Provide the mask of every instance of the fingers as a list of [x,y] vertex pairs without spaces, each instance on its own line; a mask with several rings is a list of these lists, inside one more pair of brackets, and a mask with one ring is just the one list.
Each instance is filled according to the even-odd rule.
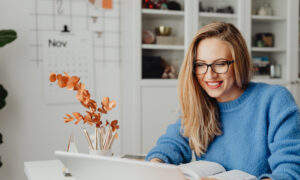
[[162,163],[164,162],[160,159],[158,158],[154,158],[150,160],[150,162],[161,163]]

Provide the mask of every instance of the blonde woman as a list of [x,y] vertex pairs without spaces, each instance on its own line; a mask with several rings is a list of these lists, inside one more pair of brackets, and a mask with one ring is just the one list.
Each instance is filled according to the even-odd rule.
[[224,166],[226,170],[238,169],[254,175],[261,179],[300,179],[300,117],[298,107],[289,91],[281,86],[250,82],[251,72],[251,63],[246,44],[240,32],[231,24],[219,22],[204,26],[193,39],[180,69],[178,91],[181,108],[181,119],[168,127],[166,133],[159,138],[156,145],[147,155],[146,160],[154,162],[161,162],[175,164],[187,163],[191,161],[193,151],[197,160],[205,160],[217,162]]

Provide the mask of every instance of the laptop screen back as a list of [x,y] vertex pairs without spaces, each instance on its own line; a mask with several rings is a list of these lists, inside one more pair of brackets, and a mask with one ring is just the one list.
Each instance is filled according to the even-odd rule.
[[97,156],[90,155],[86,154],[75,153],[60,151],[56,151],[55,156],[62,161],[62,162],[76,179],[77,180],[123,180],[121,179],[128,180],[126,179],[135,180],[164,180],[168,179],[177,180],[186,180],[183,174],[177,166],[157,163],[144,162],[135,160],[123,159],[115,157]]

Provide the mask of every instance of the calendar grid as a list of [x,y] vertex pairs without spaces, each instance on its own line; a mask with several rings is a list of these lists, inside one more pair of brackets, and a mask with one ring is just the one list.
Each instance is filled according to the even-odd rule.
[[[34,7],[29,14],[33,21],[32,27],[30,27],[29,31],[32,35],[32,39],[28,44],[32,54],[28,61],[34,63],[38,69],[43,64],[44,68],[44,76],[50,73],[50,71],[57,73],[67,72],[71,75],[75,74],[81,77],[84,82],[88,82],[87,84],[91,89],[91,94],[93,90],[95,94],[96,92],[94,73],[96,67],[95,63],[102,63],[101,67],[106,67],[106,63],[110,63],[114,66],[119,66],[121,62],[120,57],[120,30],[119,26],[120,22],[119,15],[119,0],[113,0],[113,8],[108,10],[100,8],[96,8],[87,1],[89,0],[32,0],[34,3]],[[54,55],[63,54],[58,51],[52,53],[50,52],[46,53],[48,57],[45,62],[45,48],[49,48],[47,43],[45,43],[45,37],[52,37],[53,34],[60,34],[65,25],[68,25],[69,34],[79,35],[81,31],[89,34],[86,35],[91,39],[90,48],[87,46],[82,47],[83,50],[87,48],[92,51],[90,58],[92,61],[83,63],[79,65],[81,57],[76,57],[74,63],[70,59],[61,57],[58,58]],[[45,82],[45,93],[48,103],[69,103],[75,99],[66,92],[60,92],[60,88],[49,86],[49,83]],[[65,64],[55,61],[55,59],[63,59]],[[73,40],[69,39],[70,41],[74,44]]]
[[[88,32],[83,32],[76,34],[69,34],[53,32],[44,37],[43,42],[43,53],[44,77],[48,77],[50,73],[60,74],[64,72],[68,73],[70,76],[75,75],[79,77],[85,85],[91,87],[90,92],[92,95],[94,92],[93,88],[94,86],[94,63],[92,50],[89,48],[84,48],[92,45],[92,39]],[[72,103],[77,101],[73,98],[73,94],[66,91],[63,91],[54,86],[49,86],[49,81],[44,81],[46,99],[49,104],[58,103]],[[67,76],[64,73],[63,76]]]
[[[89,31],[93,37],[92,47],[93,51],[102,51],[101,57],[93,56],[94,62],[112,63],[121,62],[119,55],[120,50],[119,41],[120,32],[119,29],[119,0],[113,0],[113,10],[97,9],[90,4],[89,4],[88,0],[34,0],[34,12],[30,12],[29,15],[34,19],[34,27],[30,28],[29,31],[34,34],[35,40],[29,43],[29,47],[34,51],[29,60],[31,62],[36,62],[36,66],[39,67],[40,62],[43,62],[43,57],[41,57],[42,48],[41,37],[42,34],[61,31],[65,23],[72,32],[83,31]],[[81,12],[76,12],[75,5],[82,7],[86,10]],[[113,45],[107,43],[112,37],[116,37]],[[117,57],[111,57],[111,52],[118,55]],[[114,24],[109,24],[110,20],[114,22]],[[101,36],[96,35],[101,31]],[[93,22],[93,18],[96,18],[96,22]]]
[[[45,17],[49,16],[53,16],[53,14],[43,13],[31,13],[28,15],[35,16],[47,16]],[[87,18],[90,16],[84,15],[73,15],[69,14],[71,15],[59,15],[62,17],[76,17],[74,18],[78,17]],[[98,18],[114,19],[119,19],[119,17],[106,17],[102,15],[101,17],[99,14]],[[55,29],[54,27],[53,29]]]

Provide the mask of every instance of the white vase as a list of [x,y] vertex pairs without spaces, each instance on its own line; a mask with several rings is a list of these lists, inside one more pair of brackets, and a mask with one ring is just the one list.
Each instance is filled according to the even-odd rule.
[[90,155],[105,156],[113,156],[112,149],[104,150],[97,150],[89,149],[89,153]]
[[267,11],[263,5],[262,7],[260,7],[258,11],[258,15],[263,16],[269,15],[267,13]]

